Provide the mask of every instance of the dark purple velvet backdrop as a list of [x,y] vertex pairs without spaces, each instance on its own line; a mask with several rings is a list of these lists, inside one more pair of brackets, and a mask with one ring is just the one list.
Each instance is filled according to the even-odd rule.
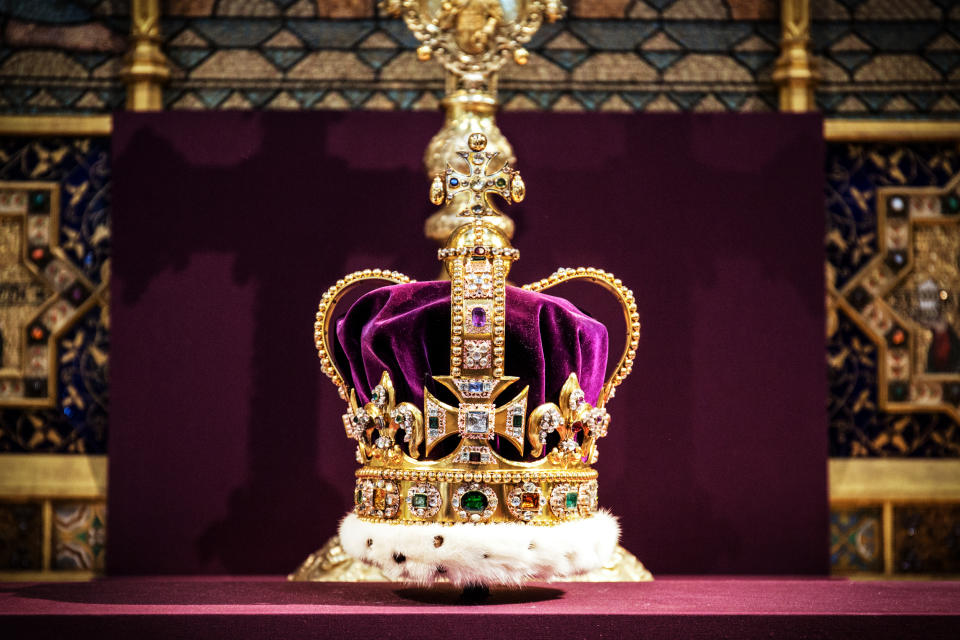
[[[312,344],[312,316],[322,292],[343,273],[366,267],[389,267],[426,280],[438,272],[434,248],[422,238],[421,223],[430,210],[419,157],[441,120],[438,114],[396,113],[217,113],[116,114],[114,138],[114,239],[108,564],[111,573],[286,572],[329,537],[351,503],[353,452],[339,422],[342,404],[319,368]],[[781,115],[609,115],[503,114],[499,121],[516,148],[530,195],[513,209],[522,258],[511,274],[516,282],[532,282],[560,266],[597,266],[614,272],[635,290],[645,329],[634,372],[611,405],[612,433],[601,445],[601,502],[622,517],[625,545],[659,573],[824,573],[827,568],[825,373],[823,358],[822,143],[819,117]],[[565,291],[582,304],[605,300],[572,286]],[[617,319],[608,307],[599,317]]]

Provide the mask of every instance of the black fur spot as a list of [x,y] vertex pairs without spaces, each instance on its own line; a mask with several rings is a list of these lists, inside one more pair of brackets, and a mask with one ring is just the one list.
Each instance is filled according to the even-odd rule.
[[433,542],[435,547],[440,547],[444,543],[444,539],[443,536],[438,535],[434,537]]
[[441,566],[437,566],[436,569],[436,573],[441,575],[446,574],[447,570],[445,567]]
[[373,543],[373,539],[367,539],[366,544],[367,547],[372,547]]
[[483,559],[487,559],[489,558],[489,554],[485,553],[482,556]]
[[394,553],[393,556],[394,561],[398,564],[403,564],[406,560],[406,556],[401,553]]
[[535,545],[536,546],[534,542],[530,542],[528,546],[528,549],[531,550],[535,549]]

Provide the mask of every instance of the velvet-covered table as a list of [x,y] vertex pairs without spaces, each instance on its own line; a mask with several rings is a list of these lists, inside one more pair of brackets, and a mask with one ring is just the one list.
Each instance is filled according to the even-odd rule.
[[279,577],[110,578],[90,583],[0,583],[0,628],[5,638],[191,638],[242,640],[246,638],[403,638],[508,637],[517,640],[540,638],[872,638],[956,638],[960,629],[960,582],[853,581],[838,579],[746,578],[661,578],[651,583],[562,583],[535,585],[521,591],[494,590],[486,604],[462,605],[454,589],[421,590],[390,583],[289,583]]

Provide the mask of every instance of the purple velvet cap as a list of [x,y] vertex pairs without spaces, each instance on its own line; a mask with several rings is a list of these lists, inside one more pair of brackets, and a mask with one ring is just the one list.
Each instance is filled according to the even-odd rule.
[[[384,370],[390,373],[398,400],[422,404],[424,386],[436,393],[432,376],[449,375],[450,282],[433,281],[383,287],[362,295],[337,323],[338,343],[335,347],[338,366],[364,403]],[[606,369],[608,345],[606,326],[582,312],[565,299],[508,286],[506,290],[506,330],[505,375],[519,377],[519,386],[529,385],[529,408],[558,398],[560,390],[570,373],[576,373],[587,402],[595,403],[602,388]]]

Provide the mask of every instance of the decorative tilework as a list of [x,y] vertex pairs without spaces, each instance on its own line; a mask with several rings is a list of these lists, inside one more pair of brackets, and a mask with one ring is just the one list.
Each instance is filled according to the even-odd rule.
[[[776,91],[770,76],[778,51],[780,35],[777,0],[571,0],[567,19],[543,26],[530,44],[531,58],[526,68],[507,65],[500,84],[505,109],[634,111],[639,110],[754,111],[776,109]],[[171,0],[163,5],[164,48],[174,69],[163,101],[168,108],[387,109],[435,108],[443,77],[436,63],[418,63],[413,52],[418,44],[401,21],[379,17],[373,0]],[[933,0],[889,1],[812,0],[812,41],[824,79],[816,99],[824,114],[837,116],[954,117],[960,113],[960,27],[948,4]],[[13,4],[0,18],[6,46],[0,50],[0,110],[28,113],[69,111],[106,112],[121,106],[125,95],[118,75],[129,26],[126,0],[39,0]]]
[[943,573],[960,574],[960,504],[945,504],[943,505],[915,505],[900,507],[895,510],[895,533],[894,540],[895,570],[899,573],[918,573],[922,574]]
[[830,562],[832,572],[836,574],[864,572],[883,572],[883,548],[881,514],[881,507],[835,508],[830,511]]
[[[937,413],[886,413],[877,407],[877,348],[844,312],[828,303],[827,351],[830,391],[828,406],[830,425],[830,455],[836,457],[885,456],[960,457],[960,426],[947,416]],[[960,154],[953,144],[890,145],[886,144],[830,144],[828,148],[826,199],[826,273],[828,288],[835,290],[843,286],[877,254],[876,188],[889,185],[942,186],[960,170]]]
[[1,5],[0,28],[2,35],[0,50],[0,111],[17,113],[106,112],[122,107],[125,97],[124,87],[118,75],[129,31],[128,2],[124,0],[105,0],[99,3],[80,0],[32,0],[28,2],[6,2]]
[[[77,319],[58,339],[59,385],[56,407],[51,409],[0,409],[0,452],[27,452],[31,451],[105,453],[108,396],[107,385],[109,342],[109,322],[105,292],[87,313]],[[0,139],[0,181],[52,181],[61,184],[60,244],[65,256],[96,287],[109,278],[110,237],[109,214],[109,141],[104,139],[45,139],[41,141],[18,138]]]
[[54,503],[53,540],[53,556],[54,568],[58,570],[82,570],[103,571],[104,565],[106,534],[106,507],[105,503],[79,502]]
[[42,562],[42,536],[41,509],[39,503],[0,503],[0,570],[40,570]]
[[[676,109],[723,110],[769,110],[775,107],[775,90],[769,78],[780,27],[772,18],[732,20],[724,7],[722,19],[698,6],[706,3],[677,0],[662,17],[648,4],[647,19],[613,21],[572,17],[566,23],[542,27],[530,46],[530,62],[524,67],[507,66],[501,78],[502,101],[507,109],[601,110]],[[347,21],[306,19],[288,16],[230,18],[168,18],[164,24],[168,55],[177,67],[164,97],[169,108],[342,108],[397,109],[434,108],[444,83],[438,65],[418,62],[413,52],[416,45],[401,22],[364,14],[361,19]],[[612,7],[636,12],[641,3],[604,3],[587,11],[595,18]]]
[[907,2],[894,2],[887,0],[868,0],[853,2],[838,0],[811,0],[813,49],[818,58],[823,80],[816,96],[819,107],[827,114],[842,117],[882,116],[887,117],[956,117],[960,112],[960,78],[957,72],[960,61],[960,25],[955,14],[949,14],[951,3],[932,0],[911,0]]

